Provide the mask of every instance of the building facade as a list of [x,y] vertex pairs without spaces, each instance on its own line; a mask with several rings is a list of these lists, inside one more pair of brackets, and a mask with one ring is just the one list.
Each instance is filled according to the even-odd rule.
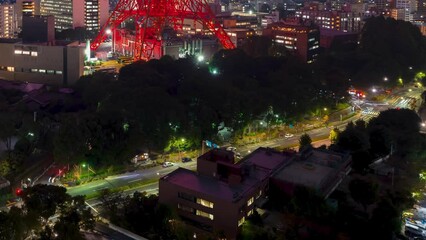
[[11,4],[4,4],[0,5],[0,38],[14,38],[16,35],[17,28],[17,24],[15,12],[15,5]]
[[319,51],[319,47],[320,35],[318,27],[311,25],[305,25],[293,22],[279,22],[277,23],[269,24],[267,28],[263,30],[263,35],[271,37],[274,44],[285,46],[286,49],[293,53],[301,60],[308,63],[311,63],[317,59]]
[[107,21],[109,10],[109,5],[108,0],[41,0],[41,4],[40,9],[41,15],[53,15],[55,18],[55,28],[58,30],[71,29],[79,27],[84,27],[90,30],[99,30],[102,25]]
[[22,26],[23,17],[26,16],[32,16],[39,15],[40,13],[40,0],[17,0],[15,5],[16,9],[17,22],[19,31],[21,30]]
[[33,44],[25,44],[18,40],[4,41],[0,41],[0,51],[3,55],[0,59],[0,79],[15,81],[33,82],[57,85],[70,85],[77,81],[83,74],[84,62],[84,46],[78,44],[78,42],[68,43],[60,43],[60,42]]
[[226,239],[235,239],[247,217],[253,214],[256,202],[263,198],[268,188],[269,178],[275,170],[289,161],[290,155],[264,148],[260,148],[238,163],[234,163],[234,152],[217,149],[208,152],[197,159],[197,172],[181,168],[161,178],[159,182],[159,201],[175,209],[180,216],[194,232],[194,237],[198,234],[210,234],[222,232]]
[[295,14],[296,18],[300,20],[307,21],[311,21],[316,24],[321,28],[328,29],[334,29],[339,31],[350,32],[361,32],[364,22],[362,20],[363,16],[361,13],[341,11],[312,10],[298,10]]

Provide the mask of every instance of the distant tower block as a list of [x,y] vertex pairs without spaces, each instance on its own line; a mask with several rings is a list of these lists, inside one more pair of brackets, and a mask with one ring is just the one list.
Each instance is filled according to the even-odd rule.
[[[100,32],[91,45],[91,50],[96,50],[100,45],[108,36],[108,34],[112,34],[114,45],[121,45],[130,46],[132,54],[135,60],[143,59],[148,60],[156,56],[161,56],[162,32],[165,26],[169,26],[178,32],[182,32],[183,23],[184,19],[192,19],[198,22],[215,35],[225,49],[231,49],[236,48],[227,34],[216,20],[214,13],[209,5],[216,1],[196,0],[120,0],[108,20],[106,24],[102,27]],[[124,42],[123,32],[119,29],[122,23],[130,18],[133,19],[135,26],[135,35],[133,40]]]

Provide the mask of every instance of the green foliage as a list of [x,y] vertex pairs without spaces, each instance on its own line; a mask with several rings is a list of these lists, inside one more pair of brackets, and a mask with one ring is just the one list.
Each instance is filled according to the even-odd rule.
[[376,202],[378,197],[378,184],[367,180],[357,178],[352,180],[349,184],[349,188],[351,195],[352,198],[363,206],[365,210],[367,209],[368,205],[370,205]]
[[299,149],[303,149],[307,147],[312,146],[312,144],[311,146],[312,141],[311,137],[306,133],[302,134],[299,140]]
[[332,144],[336,144],[338,140],[340,134],[340,130],[337,128],[335,128],[331,130],[329,136],[329,138]]

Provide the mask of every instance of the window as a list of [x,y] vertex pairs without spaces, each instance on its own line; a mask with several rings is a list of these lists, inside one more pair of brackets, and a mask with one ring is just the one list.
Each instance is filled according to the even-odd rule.
[[14,53],[19,55],[22,54],[22,50],[16,49],[15,49]]
[[200,210],[196,210],[196,215],[199,216],[211,219],[212,221],[214,218],[213,214],[210,214]]
[[243,216],[238,222],[238,226],[241,226],[245,221],[245,217]]
[[25,55],[30,55],[30,51],[22,51],[22,54]]
[[194,213],[194,209],[190,207],[180,204],[178,204],[178,209],[182,210],[186,212],[192,213],[192,214]]
[[7,71],[14,72],[14,67],[7,67]]
[[54,70],[47,70],[47,74],[54,74]]
[[31,56],[36,57],[38,56],[38,53],[36,52],[31,52]]
[[62,75],[62,71],[56,71],[57,76],[58,75]]
[[178,197],[185,200],[192,202],[195,202],[195,197],[189,194],[182,192],[178,192]]
[[247,216],[249,216],[253,214],[253,209],[251,210],[247,213]]
[[249,205],[253,204],[254,200],[254,197],[251,197],[247,202],[247,206],[251,206]]
[[39,69],[39,72],[42,73],[46,73],[46,70],[44,69]]
[[38,69],[32,69],[30,70],[33,74],[34,73],[38,72]]
[[214,204],[214,203],[211,202],[200,198],[197,198],[197,204],[199,204],[206,207],[211,208],[213,208]]

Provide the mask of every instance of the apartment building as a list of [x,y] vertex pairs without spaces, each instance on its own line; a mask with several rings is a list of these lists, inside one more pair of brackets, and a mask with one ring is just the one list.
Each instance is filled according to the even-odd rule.
[[16,35],[17,28],[17,24],[15,12],[15,5],[11,4],[0,4],[0,38],[14,38]]

